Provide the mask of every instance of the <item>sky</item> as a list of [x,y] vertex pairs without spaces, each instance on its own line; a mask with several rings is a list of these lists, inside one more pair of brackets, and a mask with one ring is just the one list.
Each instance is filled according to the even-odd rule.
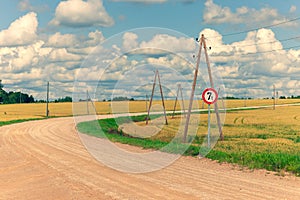
[[[84,98],[87,89],[94,99],[109,99],[113,96],[125,96],[137,98],[144,98],[146,94],[150,95],[154,76],[154,71],[158,68],[166,98],[175,98],[178,84],[182,84],[184,95],[189,96],[200,43],[194,40],[204,34],[206,43],[209,48],[208,53],[215,84],[222,96],[261,98],[272,96],[273,84],[276,88],[279,96],[300,96],[300,2],[295,0],[278,1],[268,0],[264,1],[250,0],[241,1],[223,0],[63,0],[1,0],[0,5],[0,78],[7,91],[20,91],[31,94],[37,99],[45,99],[47,82],[50,82],[50,98],[69,96]],[[200,96],[204,88],[210,87],[204,55],[202,50],[200,67],[196,91],[196,95]]]

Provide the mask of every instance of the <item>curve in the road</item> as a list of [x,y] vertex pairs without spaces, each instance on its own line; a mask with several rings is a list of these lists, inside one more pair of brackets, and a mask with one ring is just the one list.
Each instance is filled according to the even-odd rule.
[[[190,157],[182,157],[171,165],[159,171],[141,174],[126,174],[107,167],[95,160],[87,151],[82,144],[76,131],[73,118],[59,118],[46,120],[29,122],[0,127],[0,199],[300,199],[300,179],[293,176],[285,177],[276,176],[263,170],[253,171],[234,169],[233,165],[221,164],[209,160]],[[91,137],[91,141],[97,139]],[[128,148],[125,144],[122,148]]]

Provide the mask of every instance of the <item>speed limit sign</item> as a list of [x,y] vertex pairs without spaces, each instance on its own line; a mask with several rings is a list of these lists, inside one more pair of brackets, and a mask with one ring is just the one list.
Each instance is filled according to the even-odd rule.
[[210,105],[210,104],[214,104],[216,102],[218,98],[218,94],[215,89],[211,88],[207,88],[203,91],[202,95],[202,98],[204,102]]

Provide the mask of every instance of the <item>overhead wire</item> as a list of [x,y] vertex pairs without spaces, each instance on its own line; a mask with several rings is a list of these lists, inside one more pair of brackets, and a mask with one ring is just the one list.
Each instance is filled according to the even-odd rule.
[[[296,36],[294,37],[283,39],[276,40],[267,42],[256,43],[252,43],[241,45],[235,45],[235,47],[245,47],[252,46],[261,45],[270,44],[278,42],[284,42],[297,39],[300,39],[300,36]],[[215,46],[212,48],[220,48],[223,46],[219,45],[221,46]]]
[[283,24],[289,23],[295,21],[300,20],[300,17],[296,17],[298,18],[295,18],[281,22],[269,25],[253,28],[252,29],[248,29],[243,31],[235,32],[224,34],[222,36],[208,37],[209,39],[213,38],[224,37],[236,35],[242,34],[257,30],[265,28],[269,28],[282,25]]
[[[296,17],[298,18],[295,18],[281,22],[274,24],[258,27],[242,31],[225,34],[221,36],[213,37],[208,37],[204,38],[209,40],[213,38],[224,37],[228,36],[237,35],[241,34],[246,33],[264,28],[269,28],[282,25],[283,24],[290,23],[294,21],[300,20],[300,17]],[[300,37],[300,36],[294,36],[296,37],[292,37],[284,39],[271,41],[258,43],[246,44],[239,45],[235,45],[235,47],[244,47],[260,45],[270,44],[278,42],[284,42],[292,40],[299,39]],[[258,52],[245,54],[237,54],[240,55],[248,55],[264,53],[277,52],[275,51],[285,50],[289,49],[296,48],[300,47],[300,45],[295,45],[297,46],[288,47],[274,50]],[[213,48],[220,48],[223,46],[213,46]]]
[[237,52],[233,55],[238,56],[242,56],[240,55],[244,56],[253,55],[260,54],[269,53],[276,52],[284,50],[287,50],[295,48],[300,48],[300,45],[296,45],[296,46],[289,47],[277,49],[270,50],[266,51],[262,51],[250,53],[245,53]]

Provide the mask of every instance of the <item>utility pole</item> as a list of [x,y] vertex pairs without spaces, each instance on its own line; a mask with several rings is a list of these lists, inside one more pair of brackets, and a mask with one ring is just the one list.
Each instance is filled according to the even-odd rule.
[[190,97],[189,105],[187,114],[185,127],[184,129],[184,133],[182,141],[184,143],[186,142],[187,132],[188,134],[188,129],[190,118],[191,112],[193,101],[195,90],[197,79],[197,78],[200,62],[201,53],[202,49],[203,41],[201,38],[200,42],[200,46],[197,58],[196,68],[195,69],[193,82],[192,89]]
[[176,108],[178,98],[179,92],[180,83],[179,85],[178,83],[178,88],[176,97],[173,111],[172,118],[174,118],[174,116]]
[[[187,116],[187,118],[185,126],[183,140],[182,140],[185,144],[187,135],[190,118],[191,111],[192,107],[195,90],[197,80],[197,76],[199,68],[201,54],[202,46],[204,49],[205,55],[208,71],[211,88],[214,88],[214,84],[212,76],[211,69],[208,56],[206,43],[205,41],[204,34],[201,35],[199,51],[198,53],[196,66],[192,88]],[[224,140],[224,137],[222,131],[221,122],[219,114],[218,104],[216,102],[214,105],[218,126],[221,140]]]
[[47,88],[46,101],[46,116],[48,119],[49,115],[49,111],[48,107],[49,101],[49,82],[47,82]]
[[146,104],[146,113],[148,110],[148,95],[146,93],[146,100],[145,98]]
[[88,100],[89,102],[88,98],[89,94],[88,96],[88,89],[86,92],[86,106],[88,116],[89,114],[89,109]]
[[186,114],[184,102],[182,91],[182,89],[181,85],[179,85],[180,89],[181,98],[182,102],[182,107],[184,116],[186,116]]
[[275,84],[273,84],[273,110],[275,110],[276,102],[276,91]]
[[150,114],[150,110],[152,105],[153,97],[155,88],[157,73],[157,69],[155,72],[155,75],[153,83],[152,91],[150,100],[149,105],[149,106],[146,119],[146,125],[148,125],[149,116]]
[[165,124],[168,125],[167,117],[166,112],[165,106],[163,93],[161,84],[160,77],[158,70],[157,69],[157,74],[159,83],[160,91],[162,102],[163,108],[165,119]]
[[[208,71],[209,77],[211,88],[214,88],[214,84],[211,72],[211,69],[209,60],[208,56],[206,43],[205,40],[204,36],[202,33],[201,40],[203,40],[204,51],[205,53],[206,60]],[[214,109],[216,114],[217,122],[219,130],[220,137],[223,142],[224,138],[222,130],[221,122],[219,112],[217,101],[214,105]]]
[[153,85],[151,97],[149,105],[148,112],[146,120],[146,124],[148,124],[149,117],[150,113],[151,106],[152,106],[154,91],[155,90],[156,78],[158,79],[158,80],[160,91],[162,102],[163,108],[165,119],[165,124],[168,125],[167,117],[166,112],[165,106],[163,93],[160,79],[159,71],[157,70],[156,69],[155,74]]
[[95,111],[95,113],[97,113],[95,105],[93,102],[93,101],[90,95],[89,94],[88,89],[87,91],[87,98],[88,96],[87,100],[90,101]]
[[247,95],[245,91],[244,100],[244,107],[248,106],[247,105],[246,103],[247,99]]
[[179,92],[181,96],[182,106],[184,116],[186,114],[185,112],[184,101],[183,97],[181,84],[178,84],[178,88],[176,97],[173,111],[172,118],[174,118],[176,108],[179,95]]

